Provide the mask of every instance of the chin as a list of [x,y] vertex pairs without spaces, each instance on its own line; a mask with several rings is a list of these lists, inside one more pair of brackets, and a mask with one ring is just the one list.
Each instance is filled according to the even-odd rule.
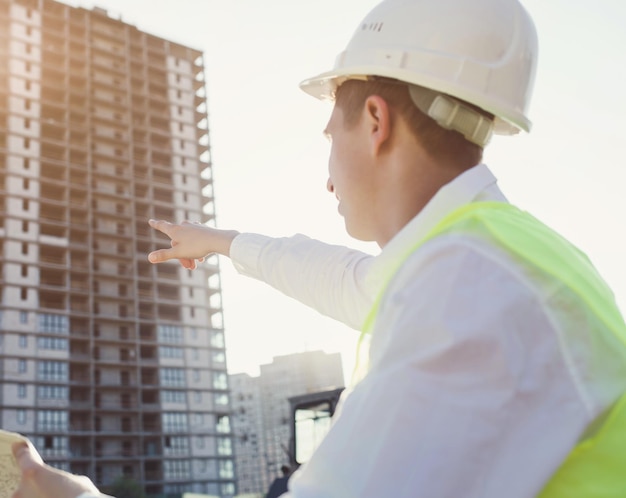
[[370,242],[376,240],[372,235],[367,233],[367,231],[351,226],[346,219],[345,224],[345,229],[349,236],[357,240],[365,242]]

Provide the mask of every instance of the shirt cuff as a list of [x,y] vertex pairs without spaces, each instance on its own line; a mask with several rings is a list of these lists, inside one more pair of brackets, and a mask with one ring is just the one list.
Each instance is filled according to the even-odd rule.
[[269,241],[273,239],[264,235],[249,233],[241,233],[234,238],[231,244],[229,255],[233,265],[239,274],[259,279],[261,278],[258,262],[260,253]]

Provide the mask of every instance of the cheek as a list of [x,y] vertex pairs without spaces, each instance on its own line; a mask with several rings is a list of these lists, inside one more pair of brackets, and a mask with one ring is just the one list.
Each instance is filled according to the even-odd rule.
[[339,174],[340,169],[339,167],[339,159],[337,156],[337,151],[336,147],[332,146],[329,154],[328,165],[328,170],[330,179],[335,183]]
[[336,189],[338,188],[340,192],[347,188],[352,190],[354,185],[362,182],[364,158],[357,144],[352,136],[340,136],[333,139],[329,153],[328,168],[330,178]]

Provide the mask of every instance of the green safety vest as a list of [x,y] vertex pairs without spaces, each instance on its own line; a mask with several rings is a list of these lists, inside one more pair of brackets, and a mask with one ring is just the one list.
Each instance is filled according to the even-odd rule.
[[[626,363],[626,326],[611,291],[584,254],[555,232],[529,214],[507,203],[497,202],[478,202],[465,205],[448,215],[425,237],[408,250],[396,263],[396,268],[388,277],[388,283],[406,259],[424,243],[438,235],[452,232],[469,234],[489,240],[519,260],[521,264],[544,277],[547,281],[556,280],[565,285],[579,307],[585,307],[592,318],[592,334],[610,334],[613,341],[619,348]],[[545,498],[626,498],[626,392],[610,409],[593,423],[537,497]],[[385,285],[364,324],[359,342],[354,380],[358,381],[367,371],[368,344],[381,300],[388,285]]]

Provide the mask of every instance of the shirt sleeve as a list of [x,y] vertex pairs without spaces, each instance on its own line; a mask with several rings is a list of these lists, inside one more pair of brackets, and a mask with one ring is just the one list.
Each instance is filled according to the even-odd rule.
[[375,290],[369,288],[365,278],[373,256],[346,247],[328,244],[300,235],[284,238],[273,238],[255,234],[244,233],[237,236],[231,245],[230,256],[235,268],[239,273],[265,282],[286,295],[293,298],[325,315],[337,320],[355,329],[360,329],[373,303]]
[[507,268],[475,250],[457,246],[426,251],[403,266],[383,299],[372,336],[370,373],[350,391],[345,392],[331,429],[310,460],[293,475],[286,498],[372,498],[384,496],[396,498],[432,497],[445,498],[527,498],[535,496],[575,443],[589,420],[560,356],[557,338],[542,306],[530,289]]

